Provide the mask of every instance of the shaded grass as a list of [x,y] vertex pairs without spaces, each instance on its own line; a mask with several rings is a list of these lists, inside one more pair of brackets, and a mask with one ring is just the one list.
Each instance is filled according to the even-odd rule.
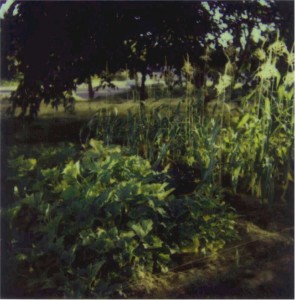
[[[75,113],[70,113],[65,111],[62,105],[57,109],[53,108],[51,105],[41,104],[40,110],[38,115],[38,119],[49,118],[68,118],[72,119],[74,118],[78,119],[89,118],[96,112],[100,109],[112,110],[115,108],[117,109],[119,114],[123,114],[126,115],[128,110],[135,112],[138,110],[138,106],[139,102],[135,102],[132,100],[125,100],[122,95],[114,95],[112,99],[101,98],[93,100],[76,100],[75,107]],[[165,104],[170,105],[175,108],[182,99],[178,98],[173,99],[165,98],[160,100],[149,99],[144,102],[147,106],[147,109],[152,109],[160,105]],[[0,112],[2,117],[6,118],[5,113],[10,104],[7,99],[3,99],[1,102]],[[20,110],[16,110],[16,117],[20,112]]]
[[[26,119],[21,120],[16,117],[7,116],[6,111],[10,104],[7,98],[0,101],[1,129],[1,138],[2,146],[23,143],[38,143],[42,142],[49,143],[56,143],[62,141],[66,141],[79,143],[79,136],[80,130],[95,114],[98,110],[104,110],[113,114],[115,110],[119,116],[123,117],[127,116],[128,110],[135,114],[139,112],[139,103],[132,100],[123,100],[120,95],[116,95],[112,101],[110,99],[82,100],[77,100],[75,104],[75,111],[72,113],[65,111],[61,104],[57,111],[50,105],[46,105],[42,103],[38,117],[33,120]],[[161,105],[166,104],[174,108],[182,101],[180,98],[174,99],[165,98],[157,101],[150,99],[145,101],[147,112],[151,111]],[[169,108],[165,111],[169,114]],[[16,111],[17,116],[20,111]]]

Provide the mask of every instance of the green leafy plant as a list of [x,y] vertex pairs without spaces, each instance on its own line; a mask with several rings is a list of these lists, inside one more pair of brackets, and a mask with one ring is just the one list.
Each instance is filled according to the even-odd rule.
[[24,295],[32,297],[38,296],[75,297],[104,297],[125,296],[128,291],[128,282],[142,278],[148,273],[157,272],[165,272],[173,263],[173,254],[185,252],[187,247],[194,245],[194,252],[212,252],[223,246],[225,242],[236,237],[234,226],[234,216],[211,187],[200,189],[198,193],[183,199],[168,195],[173,191],[163,179],[167,176],[152,170],[149,162],[136,155],[128,155],[118,146],[104,146],[103,142],[91,139],[89,148],[73,156],[76,160],[55,161],[50,163],[42,158],[33,159],[20,156],[10,161],[10,166],[15,176],[10,179],[14,184],[16,204],[8,210],[7,215],[11,221],[13,236],[11,266],[19,288],[23,290]]

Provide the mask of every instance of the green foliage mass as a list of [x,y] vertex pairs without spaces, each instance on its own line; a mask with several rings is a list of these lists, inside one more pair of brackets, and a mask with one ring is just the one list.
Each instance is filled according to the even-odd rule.
[[236,238],[234,215],[220,198],[220,193],[210,185],[205,185],[189,197],[177,198],[171,194],[173,190],[169,186],[167,175],[153,171],[148,161],[138,156],[129,154],[120,146],[104,146],[102,142],[92,139],[89,147],[79,152],[72,146],[56,147],[50,158],[50,147],[45,151],[41,146],[39,155],[33,151],[28,155],[17,156],[18,152],[15,148],[12,152],[15,157],[9,161],[11,177],[10,181],[14,187],[15,204],[5,213],[10,221],[14,239],[11,243],[11,270],[14,284],[23,290],[23,295],[31,297],[60,297],[75,298],[120,297],[128,296],[131,282],[144,278],[146,274],[154,272],[167,272],[173,264],[173,256],[178,253],[191,252],[212,253],[223,247],[226,242]]
[[[177,107],[168,104],[156,107],[149,111],[142,101],[138,106],[138,112],[130,113],[124,119],[111,111],[99,111],[82,130],[80,135],[84,137],[84,142],[92,136],[103,140],[107,143],[118,143],[128,146],[133,152],[142,156],[150,161],[154,167],[166,167],[170,165],[184,166],[195,174],[194,181],[211,183],[231,189],[232,193],[241,192],[250,193],[258,198],[261,202],[272,203],[276,196],[285,202],[287,187],[293,180],[292,169],[294,137],[294,47],[289,51],[278,35],[275,41],[266,47],[263,42],[260,48],[253,52],[253,56],[248,63],[248,69],[253,70],[252,79],[245,83],[239,82],[241,73],[228,75],[227,66],[234,64],[229,60],[223,73],[213,88],[217,97],[215,104],[205,103],[205,93],[208,86],[203,86],[199,91],[194,87],[192,75],[196,70],[190,62],[188,56],[184,63],[183,71],[186,76],[185,95]],[[282,195],[275,195],[275,185],[279,185],[283,190]],[[228,183],[224,183],[226,177]]]

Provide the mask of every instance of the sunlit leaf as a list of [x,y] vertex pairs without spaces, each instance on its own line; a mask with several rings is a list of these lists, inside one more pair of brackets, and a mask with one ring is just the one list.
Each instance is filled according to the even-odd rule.
[[142,239],[151,231],[153,227],[153,223],[152,220],[147,219],[149,220],[144,220],[139,223],[135,224],[132,224],[131,227],[138,236]]
[[244,115],[240,121],[237,126],[238,129],[242,128],[248,121],[250,118],[250,113],[249,115],[248,113]]
[[73,161],[70,161],[66,166],[63,171],[62,174],[64,174],[65,177],[71,179],[69,178],[77,179],[78,175],[80,175],[80,163],[78,160],[75,164]]

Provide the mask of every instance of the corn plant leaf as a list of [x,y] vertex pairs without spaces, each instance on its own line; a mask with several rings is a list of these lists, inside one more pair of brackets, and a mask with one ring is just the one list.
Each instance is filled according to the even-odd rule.
[[284,98],[285,91],[285,87],[283,84],[279,86],[277,90],[278,96],[278,98],[279,102],[282,102]]
[[247,122],[250,118],[250,114],[248,113],[244,115],[241,120],[237,126],[238,129],[242,128]]
[[281,75],[279,71],[277,71],[275,77],[276,75],[276,87],[277,89],[280,83]]
[[271,120],[271,107],[269,98],[267,98],[269,97],[265,98],[265,103],[264,112],[267,119],[267,120]]
[[253,89],[250,93],[243,97],[244,100],[247,101],[251,99],[255,94],[256,93],[256,89]]

